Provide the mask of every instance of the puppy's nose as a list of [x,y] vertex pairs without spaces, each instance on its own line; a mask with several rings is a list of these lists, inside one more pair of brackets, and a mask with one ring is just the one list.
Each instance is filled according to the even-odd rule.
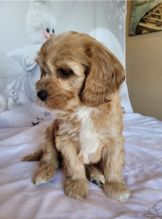
[[39,90],[41,91],[37,92],[37,96],[43,101],[45,101],[47,99],[48,95],[47,91],[45,90]]

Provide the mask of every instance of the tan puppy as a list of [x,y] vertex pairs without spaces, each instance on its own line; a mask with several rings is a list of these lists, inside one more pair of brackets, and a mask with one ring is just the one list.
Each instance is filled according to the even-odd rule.
[[[123,124],[121,107],[118,94],[120,86],[125,79],[125,75],[123,67],[114,55],[100,43],[93,38],[85,34],[74,32],[70,32],[51,37],[42,47],[37,58],[37,62],[40,66],[41,70],[41,79],[36,83],[37,94],[40,99],[49,109],[54,110],[58,118],[57,122],[48,129],[46,133],[46,143],[43,147],[43,150],[38,152],[31,156],[27,156],[24,160],[29,160],[41,158],[40,166],[33,181],[37,184],[44,183],[51,179],[59,165],[58,158],[58,152],[62,155],[65,176],[64,183],[64,191],[68,196],[80,199],[86,196],[88,192],[88,184],[86,172],[90,179],[98,184],[103,184],[103,190],[106,195],[120,201],[124,201],[129,198],[130,193],[125,184],[122,173],[124,162],[124,139],[122,135]],[[54,134],[55,140],[53,138]]]

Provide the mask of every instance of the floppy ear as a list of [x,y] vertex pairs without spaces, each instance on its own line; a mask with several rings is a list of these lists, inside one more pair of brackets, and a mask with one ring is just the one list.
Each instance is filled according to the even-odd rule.
[[125,78],[125,73],[123,68],[121,64],[115,56],[100,43],[96,41],[93,42],[93,43],[88,46],[87,47],[86,52],[90,60],[90,65],[88,73],[86,75],[85,83],[80,96],[82,101],[86,104],[90,106],[97,106],[101,104],[105,103],[111,100],[112,96],[113,93],[119,90],[120,85],[121,85]]

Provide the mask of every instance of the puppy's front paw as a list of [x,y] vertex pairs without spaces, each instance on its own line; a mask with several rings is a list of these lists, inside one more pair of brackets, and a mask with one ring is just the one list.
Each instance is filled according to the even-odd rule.
[[64,191],[67,196],[77,199],[81,200],[82,199],[86,197],[88,193],[88,184],[87,180],[83,179],[71,180],[73,179],[65,179],[64,186]]
[[128,201],[126,200],[130,197],[131,193],[127,188],[125,184],[124,183],[116,182],[106,182],[104,186],[103,185],[103,190],[106,195],[107,196],[112,198],[118,201],[125,202],[123,201]]
[[51,163],[46,163],[42,165],[41,165],[38,170],[33,180],[33,183],[37,185],[39,185],[47,182],[53,177],[55,172],[54,165]]

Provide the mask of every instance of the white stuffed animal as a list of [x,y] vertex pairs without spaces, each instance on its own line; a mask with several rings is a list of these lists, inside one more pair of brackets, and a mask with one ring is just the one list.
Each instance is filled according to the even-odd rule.
[[54,18],[52,13],[50,11],[51,2],[50,1],[42,0],[31,0],[31,1],[29,5],[29,9],[27,13],[26,19],[27,29],[28,34],[32,43],[41,43],[45,41],[49,36],[49,35],[54,34],[55,30],[55,26],[56,22]]
[[0,112],[2,112],[8,109],[12,109],[12,108],[16,107],[21,104],[22,105],[24,104],[25,98],[21,98],[20,91],[20,89],[17,89],[17,86],[21,87],[21,80],[20,82],[19,78],[23,77],[24,71],[22,67],[15,61],[9,57],[2,51],[0,51]]
[[4,52],[0,50],[0,112],[1,112],[5,111],[8,107],[8,99],[9,95],[7,89],[7,87],[9,83],[12,79],[13,78],[17,75],[21,73],[21,69],[19,65],[8,57],[7,56]]
[[4,111],[5,111],[5,110],[7,107],[7,102],[4,96],[0,94],[0,113]]

